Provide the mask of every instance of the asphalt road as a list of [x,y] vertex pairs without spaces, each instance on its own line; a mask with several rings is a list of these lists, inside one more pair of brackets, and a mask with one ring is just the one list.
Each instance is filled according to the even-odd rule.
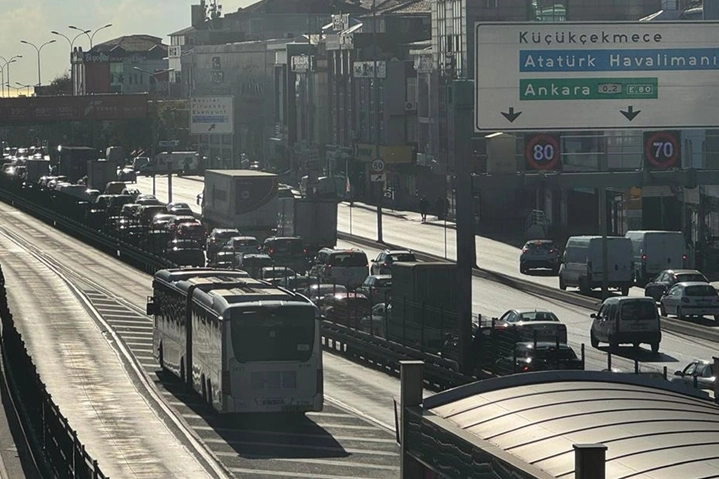
[[[293,425],[262,414],[254,418],[229,419],[213,414],[198,403],[200,398],[186,392],[173,378],[160,374],[151,350],[151,319],[142,314],[151,284],[151,277],[54,229],[1,203],[0,214],[4,220],[0,230],[0,258],[13,288],[12,306],[33,358],[38,358],[38,368],[55,400],[93,456],[111,477],[138,477],[142,463],[145,477],[205,477],[194,473],[192,455],[174,446],[184,442],[186,431],[204,445],[232,477],[394,478],[399,472],[399,449],[395,441],[393,399],[399,396],[398,379],[328,353],[324,357],[325,385],[325,411],[307,414],[307,419]],[[144,381],[151,383],[150,388],[170,410],[163,426],[147,405],[150,397],[138,398]],[[105,324],[90,316],[79,298],[84,298],[97,309]],[[80,290],[75,292],[43,263],[51,265]],[[27,253],[29,247],[43,260]],[[140,370],[133,375],[133,362]],[[191,440],[184,448],[192,449]]]
[[[568,342],[579,353],[582,343],[586,344],[586,364],[588,369],[599,370],[607,368],[607,357],[606,348],[594,349],[589,346],[590,310],[547,298],[519,291],[494,282],[474,277],[473,282],[473,314],[481,314],[486,318],[497,317],[508,309],[529,307],[546,308],[555,312],[568,327]],[[695,358],[710,359],[716,352],[716,346],[713,342],[670,332],[664,331],[659,355],[652,354],[646,346],[639,350],[628,347],[621,348],[612,358],[612,366],[624,370],[634,370],[634,360],[639,361],[642,370],[653,370],[660,371],[666,366],[670,375]],[[418,214],[387,211],[383,218],[383,233],[385,242],[445,257],[445,233],[447,258],[455,259],[455,230],[431,224],[422,224]],[[557,288],[557,277],[528,276],[518,273],[519,251],[516,247],[477,236],[478,262],[482,268]],[[376,213],[366,208],[351,207],[342,202],[339,207],[337,230],[369,239],[376,239]],[[173,178],[173,201],[188,202],[195,212],[200,210],[195,201],[197,194],[202,191],[202,182],[197,178]],[[167,177],[158,177],[156,181],[156,194],[160,200],[167,201]],[[363,249],[371,260],[379,251],[359,244],[340,242],[338,246],[350,246]],[[141,177],[138,182],[139,189],[144,192],[152,192],[151,179]],[[633,288],[632,294],[644,294],[639,288]]]

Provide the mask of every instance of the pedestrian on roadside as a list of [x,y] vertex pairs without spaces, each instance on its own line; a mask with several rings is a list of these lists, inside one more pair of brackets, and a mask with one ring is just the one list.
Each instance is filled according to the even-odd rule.
[[421,215],[421,220],[423,224],[424,222],[425,224],[429,206],[429,202],[427,199],[425,195],[423,195],[420,200],[419,202],[419,206]]

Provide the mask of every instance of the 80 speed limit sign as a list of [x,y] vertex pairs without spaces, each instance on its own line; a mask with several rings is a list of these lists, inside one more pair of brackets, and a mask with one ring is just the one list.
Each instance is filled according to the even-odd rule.
[[657,132],[644,132],[644,165],[646,169],[662,170],[681,167],[681,144],[679,131],[661,131]]
[[561,154],[559,137],[556,135],[542,134],[532,135],[527,137],[525,143],[525,157],[527,170],[556,170],[560,168],[561,164]]

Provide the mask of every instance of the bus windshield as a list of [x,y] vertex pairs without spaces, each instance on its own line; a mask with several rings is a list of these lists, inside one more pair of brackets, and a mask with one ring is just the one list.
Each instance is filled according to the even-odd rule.
[[235,359],[241,363],[267,361],[308,361],[313,353],[315,330],[315,312],[313,307],[305,305],[285,305],[277,307],[259,307],[255,309],[239,311],[233,314],[231,325],[231,338]]

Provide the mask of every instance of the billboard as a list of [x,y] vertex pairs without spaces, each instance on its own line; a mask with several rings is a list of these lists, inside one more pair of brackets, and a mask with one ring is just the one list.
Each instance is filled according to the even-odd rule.
[[190,98],[190,134],[232,134],[234,130],[233,100],[233,96],[204,96]]
[[141,119],[148,118],[148,94],[130,94],[126,95],[112,94],[100,95],[68,96],[44,96],[30,97],[0,98],[0,124],[7,124],[19,122],[85,121]]
[[570,130],[645,129],[716,128],[719,124],[719,48],[718,22],[646,22],[476,23],[475,132]]

